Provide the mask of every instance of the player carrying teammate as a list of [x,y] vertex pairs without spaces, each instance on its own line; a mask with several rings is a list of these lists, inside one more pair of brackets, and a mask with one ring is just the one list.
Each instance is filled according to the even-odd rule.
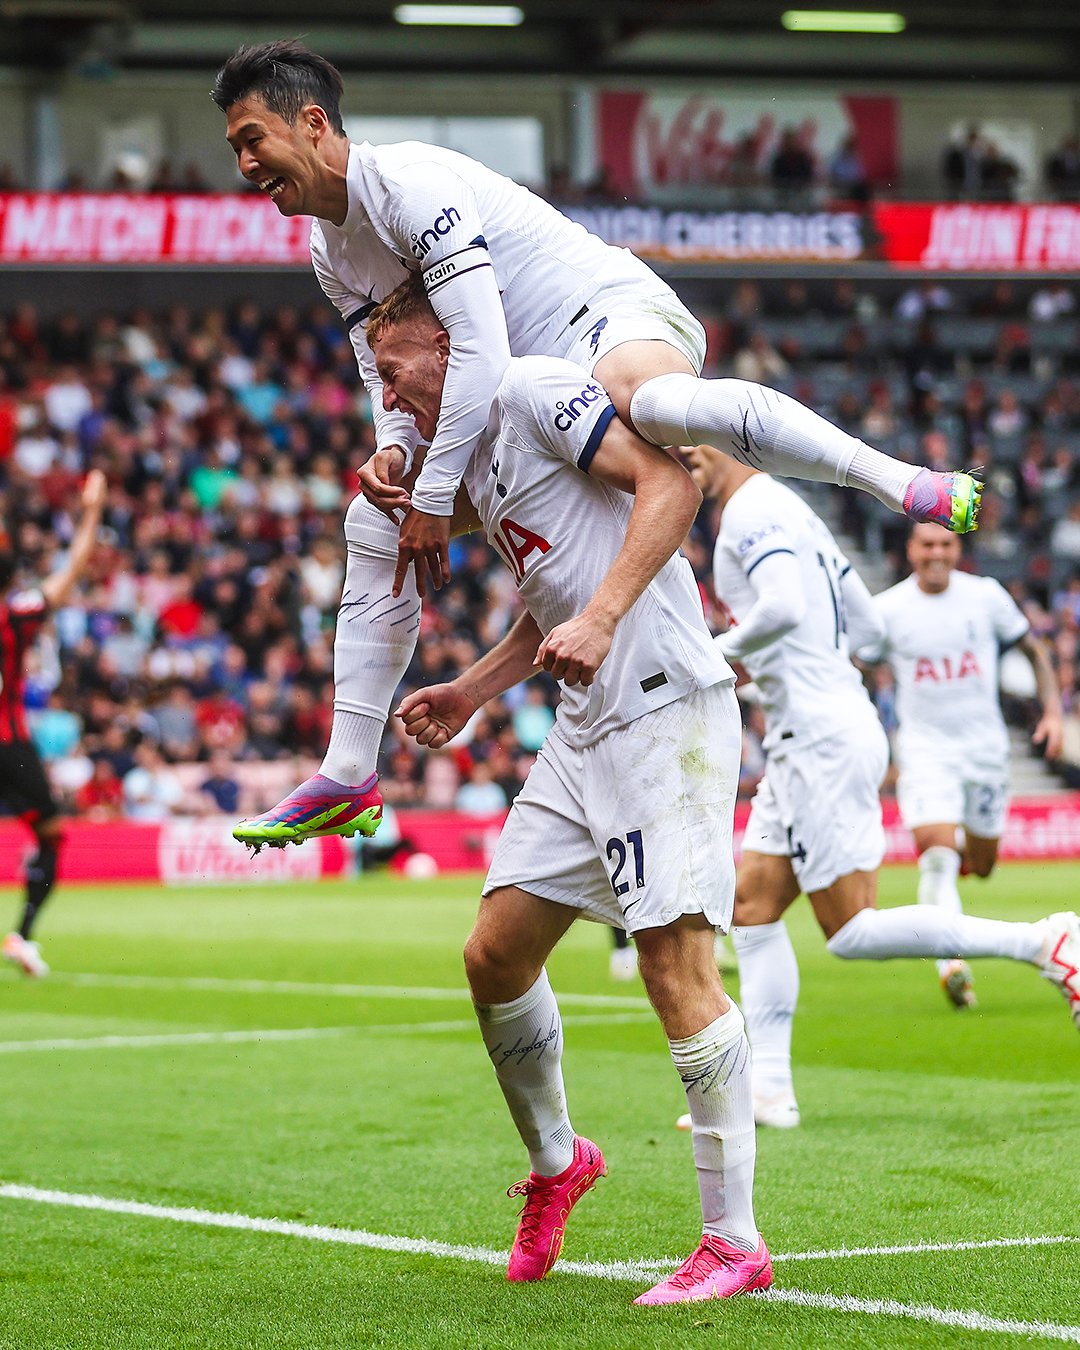
[[791,489],[705,446],[686,452],[694,480],[722,511],[714,555],[714,588],[737,622],[718,642],[728,660],[743,664],[761,692],[765,715],[767,767],[752,803],[738,870],[733,938],[739,960],[741,1000],[754,1053],[753,1084],[757,1121],[786,1128],[800,1123],[791,1077],[791,1031],[798,993],[798,968],[781,916],[800,893],[807,893],[831,953],[844,958],[1000,956],[1030,962],[1063,993],[1080,1030],[1080,922],[1074,913],[1056,914],[1037,923],[1003,923],[915,905],[876,910],[877,875],[885,845],[878,790],[889,760],[886,737],[848,653],[851,646],[879,640],[881,632],[868,592],[819,518]]
[[[349,553],[344,602],[337,629],[335,714],[330,745],[320,773],[263,816],[238,827],[237,837],[251,844],[296,842],[316,834],[374,830],[379,802],[374,769],[387,711],[415,644],[421,596],[449,576],[446,543],[456,490],[490,410],[509,356],[536,353],[565,357],[587,367],[597,398],[606,390],[623,422],[662,447],[706,440],[742,460],[774,472],[861,487],[912,518],[938,520],[961,532],[974,528],[980,489],[967,473],[939,474],[896,461],[838,430],[786,395],[738,380],[701,380],[705,332],[667,285],[629,252],[608,246],[529,191],[463,155],[415,142],[379,147],[349,144],[340,116],[341,77],[333,66],[295,41],[241,48],[219,71],[212,96],[228,117],[227,135],[244,177],[269,195],[283,215],[312,214],[311,258],[322,288],[342,314],[373,402],[378,450],[361,472],[362,488],[382,510],[408,509],[402,531],[360,497],[350,507],[344,524]],[[419,274],[451,344],[442,415],[422,467],[413,459],[420,437],[405,410],[385,401],[363,330],[372,309],[411,272]],[[568,424],[581,414],[570,406],[556,413]]]
[[[754,1127],[749,1091],[749,1051],[739,1010],[727,999],[713,960],[713,925],[728,926],[733,888],[731,837],[741,737],[732,673],[708,634],[691,568],[676,551],[697,510],[700,494],[676,460],[631,433],[585,370],[560,359],[535,357],[512,361],[502,376],[491,418],[466,472],[466,485],[489,540],[512,571],[527,610],[498,645],[453,681],[410,694],[398,709],[408,732],[426,745],[443,746],[484,703],[543,666],[563,685],[556,722],[511,809],[492,860],[476,925],[465,948],[466,969],[487,1051],[531,1162],[530,1177],[510,1190],[525,1201],[508,1271],[511,1281],[541,1280],[558,1256],[568,1211],[605,1170],[599,1147],[574,1133],[567,1110],[561,1067],[562,1027],[544,962],[563,934],[580,915],[629,930],[636,940],[642,977],[663,1025],[690,1107],[703,1216],[702,1242],[679,1270],[637,1299],[648,1305],[729,1296],[771,1283],[771,1264],[753,1214]],[[390,405],[409,407],[424,435],[434,434],[452,347],[418,280],[405,285],[373,313],[368,333]]]
[[62,831],[62,821],[43,766],[27,728],[24,709],[24,656],[49,612],[65,602],[85,568],[95,544],[106,494],[106,480],[99,470],[89,472],[82,493],[83,512],[63,565],[36,587],[8,594],[18,560],[9,552],[0,553],[0,666],[0,795],[34,834],[36,850],[26,863],[24,907],[19,927],[3,939],[3,957],[32,977],[46,976],[48,969],[32,936],[35,921],[55,882]]
[[[1008,735],[998,699],[1000,653],[1016,645],[1032,664],[1042,713],[1032,738],[1052,761],[1061,753],[1062,719],[1060,691],[1048,654],[1008,592],[996,580],[957,571],[961,551],[959,538],[934,525],[916,525],[907,546],[912,575],[874,599],[883,636],[858,652],[861,659],[889,662],[896,678],[899,727],[896,744],[899,765],[898,802],[905,826],[912,831],[919,856],[919,901],[957,913],[963,909],[956,881],[962,868],[984,878],[993,871],[1008,809]],[[938,971],[947,997],[960,1009],[974,1004],[971,972],[965,961],[939,960]]]

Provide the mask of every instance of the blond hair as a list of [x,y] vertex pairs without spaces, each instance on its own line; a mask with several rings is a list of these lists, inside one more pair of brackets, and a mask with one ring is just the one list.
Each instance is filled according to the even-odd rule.
[[386,330],[393,326],[415,320],[428,320],[437,327],[441,325],[428,299],[421,272],[412,272],[409,277],[376,306],[369,316],[366,325],[366,336],[369,347],[373,348],[385,335]]

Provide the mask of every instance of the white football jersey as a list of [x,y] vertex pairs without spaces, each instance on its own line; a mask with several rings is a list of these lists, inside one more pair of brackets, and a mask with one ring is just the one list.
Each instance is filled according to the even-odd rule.
[[[527,608],[544,634],[580,613],[596,591],[623,545],[634,497],[590,476],[588,467],[615,412],[606,392],[582,368],[557,358],[531,357],[511,362],[499,387],[488,428],[466,472],[465,482],[490,542],[510,568]],[[667,562],[617,626],[611,647],[591,687],[563,686],[556,727],[572,745],[589,745],[610,731],[692,692],[734,677],[713,640],[704,617],[699,591],[689,562],[678,552]]]
[[738,657],[761,692],[766,725],[765,750],[774,751],[790,742],[799,748],[836,734],[851,732],[854,720],[867,714],[876,717],[858,671],[851,664],[844,599],[844,579],[851,566],[824,523],[794,491],[765,474],[755,475],[740,485],[724,507],[714,550],[713,573],[716,596],[738,625],[759,599],[752,580],[756,567],[776,552],[794,556],[807,608],[796,627],[757,650]]
[[946,589],[937,595],[921,591],[913,575],[876,597],[874,603],[886,633],[882,647],[865,652],[868,658],[885,660],[892,666],[896,680],[898,720],[897,749],[901,765],[923,755],[938,761],[958,758],[977,766],[1002,765],[1008,758],[1008,737],[998,699],[998,673],[1000,652],[1022,639],[1030,628],[1026,618],[1003,586],[994,579],[953,571]]
[[376,146],[351,144],[347,174],[349,211],[341,227],[322,219],[312,222],[311,259],[322,288],[344,317],[372,403],[379,447],[397,443],[414,450],[418,436],[411,418],[382,409],[382,389],[363,332],[368,313],[413,271],[422,270],[431,303],[450,334],[452,348],[438,429],[412,495],[418,509],[450,513],[457,485],[483,427],[509,355],[545,354],[592,295],[616,278],[629,278],[654,292],[664,284],[628,250],[611,247],[522,186],[462,154],[417,142]]

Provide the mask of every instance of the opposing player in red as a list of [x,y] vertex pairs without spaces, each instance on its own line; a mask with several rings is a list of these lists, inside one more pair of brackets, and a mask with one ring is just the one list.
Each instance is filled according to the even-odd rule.
[[64,603],[84,570],[95,544],[106,494],[106,479],[95,469],[87,476],[82,495],[83,513],[63,564],[36,587],[9,592],[17,567],[17,556],[6,550],[0,553],[0,756],[0,796],[32,832],[37,846],[26,865],[24,906],[19,926],[4,938],[1,954],[30,977],[43,977],[49,970],[32,935],[35,922],[54,884],[62,835],[62,820],[38,752],[30,738],[24,708],[24,656],[50,611]]

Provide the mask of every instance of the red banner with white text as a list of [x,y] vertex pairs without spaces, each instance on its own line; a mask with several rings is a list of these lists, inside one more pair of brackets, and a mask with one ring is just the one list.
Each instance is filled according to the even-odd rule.
[[1061,204],[932,204],[900,203],[876,205],[873,214],[883,260],[897,267],[942,271],[1025,271],[1034,273],[1079,270],[1080,266],[1080,206]]
[[[167,885],[301,883],[350,874],[355,867],[351,846],[339,838],[324,838],[279,850],[266,848],[255,858],[231,837],[231,819],[214,817],[152,823],[126,822],[90,823],[77,820],[67,821],[60,867],[60,882],[159,882]],[[431,856],[440,872],[482,871],[488,866],[502,825],[502,815],[477,818],[450,812],[398,810],[396,819],[402,836],[415,850]],[[1017,799],[1012,803],[1001,848],[1002,859],[1029,861],[1080,860],[1080,794],[1069,793],[1051,797]],[[28,832],[13,819],[0,819],[0,886],[19,883],[31,840]],[[900,822],[895,801],[884,802],[888,862],[911,862],[915,856],[910,836]],[[736,809],[735,850],[740,852],[750,805],[742,801]]]

